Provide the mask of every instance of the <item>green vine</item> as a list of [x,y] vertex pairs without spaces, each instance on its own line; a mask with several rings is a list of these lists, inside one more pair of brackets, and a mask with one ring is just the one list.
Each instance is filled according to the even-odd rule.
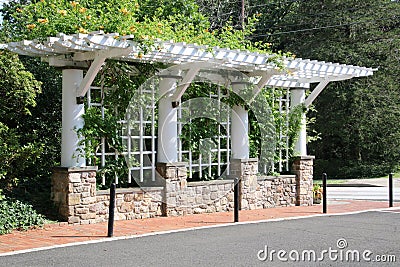
[[[78,153],[89,161],[91,165],[99,166],[98,179],[105,177],[107,181],[112,181],[114,176],[123,177],[127,177],[128,173],[126,165],[125,159],[121,152],[125,151],[124,145],[121,138],[121,125],[119,121],[124,120],[125,113],[131,99],[137,92],[138,88],[147,77],[153,76],[157,66],[146,64],[136,64],[134,66],[127,63],[109,60],[106,65],[101,71],[92,86],[103,87],[104,95],[101,95],[100,91],[91,93],[91,103],[99,103],[104,107],[103,114],[99,107],[87,107],[85,114],[83,116],[85,123],[83,127],[77,131],[81,139],[80,143],[82,148]],[[112,156],[106,157],[104,163],[98,155],[103,148],[103,142],[105,152],[116,153],[118,157]],[[132,159],[131,165],[137,165],[137,162]],[[119,181],[122,184],[126,183],[123,178]],[[141,75],[134,74],[135,71],[140,71]]]
[[302,123],[303,114],[306,112],[306,108],[304,104],[300,104],[291,108],[289,115],[289,127],[288,131],[289,141],[289,153],[291,157],[297,156],[294,153],[294,147],[296,142],[299,137],[301,127]]

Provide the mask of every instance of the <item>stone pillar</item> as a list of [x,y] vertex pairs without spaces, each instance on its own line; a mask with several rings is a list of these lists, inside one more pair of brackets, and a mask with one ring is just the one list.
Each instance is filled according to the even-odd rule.
[[311,206],[313,203],[313,164],[314,156],[302,156],[297,158],[296,158],[292,166],[292,171],[296,176],[296,206]]
[[239,188],[240,192],[239,193],[241,201],[240,202],[240,209],[256,209],[256,194],[257,188],[258,158],[251,158],[249,159],[232,159],[230,166],[230,175],[232,178],[237,177],[241,179],[241,184],[240,182]]
[[76,92],[83,79],[83,71],[76,69],[64,69],[62,72],[62,120],[61,165],[63,167],[84,167],[86,162],[84,157],[80,156],[77,150],[81,148],[79,144],[80,140],[76,132],[79,129],[83,128],[84,122],[82,116],[84,113],[84,103],[77,104]]
[[[296,141],[294,151],[296,155],[302,156],[306,156],[307,154],[307,143],[306,138],[307,140],[306,123],[306,115],[304,112],[302,115],[300,129],[299,136],[297,140]],[[295,88],[290,90],[291,96],[291,107],[295,107],[296,106],[304,103],[306,95],[305,93],[306,89],[304,88]]]
[[97,167],[84,167],[78,168],[56,167],[53,172],[51,183],[51,199],[58,210],[59,215],[61,219],[66,221],[70,224],[89,224],[96,223],[96,175]]
[[164,179],[164,194],[162,206],[162,216],[171,216],[186,215],[187,211],[187,163],[182,162],[168,163],[162,163],[158,162],[157,165],[157,171]]

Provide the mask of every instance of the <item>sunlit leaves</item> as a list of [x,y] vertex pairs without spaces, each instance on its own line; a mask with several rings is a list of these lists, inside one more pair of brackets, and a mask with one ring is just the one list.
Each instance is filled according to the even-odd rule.
[[270,53],[268,45],[253,43],[247,38],[254,30],[256,19],[249,19],[244,31],[233,28],[233,22],[228,22],[225,26],[219,29],[211,29],[210,24],[206,16],[200,13],[194,1],[184,1],[180,3],[172,1],[140,1],[123,0],[101,1],[97,0],[75,1],[62,1],[40,1],[29,4],[10,4],[7,8],[9,16],[4,17],[5,25],[13,30],[12,40],[47,38],[61,32],[67,34],[81,33],[85,34],[96,31],[103,31],[107,33],[118,33],[122,35],[130,35],[137,42],[143,44],[144,53],[157,40],[172,40],[179,42],[195,43],[201,45],[225,47],[233,49],[245,49]]

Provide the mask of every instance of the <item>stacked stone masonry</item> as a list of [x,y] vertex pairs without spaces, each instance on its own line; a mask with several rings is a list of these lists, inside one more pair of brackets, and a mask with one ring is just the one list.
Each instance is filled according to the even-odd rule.
[[[115,213],[114,216],[115,220],[126,220],[150,218],[162,216],[162,198],[163,188],[131,188],[129,189],[118,189],[116,195]],[[103,191],[99,191],[96,197],[96,221],[99,222],[107,221],[109,212],[110,195],[108,189]]]
[[[193,214],[232,211],[234,207],[233,190],[234,184],[233,179],[196,182],[187,182],[185,163],[176,163],[174,164],[158,164],[157,168],[159,173],[165,178],[163,186],[121,189],[117,189],[115,215],[115,220],[126,220],[148,218],[160,216],[177,216]],[[294,164],[294,170],[297,175],[273,176],[257,176],[257,169],[258,163],[256,159],[248,159],[246,160],[234,160],[231,166],[232,178],[237,177],[241,179],[240,190],[241,200],[241,209],[263,209],[283,206],[306,205],[312,205],[312,159],[300,160]],[[110,195],[108,190],[102,191],[96,191],[96,168],[56,168],[52,178],[52,199],[58,209],[62,219],[71,224],[89,224],[101,222],[108,220]]]
[[296,204],[300,206],[311,206],[313,203],[313,164],[314,156],[303,156],[295,159],[292,168],[293,173],[296,175],[296,197],[297,199]]
[[61,218],[71,224],[89,224],[96,223],[96,174],[97,168],[93,167],[75,168],[61,168],[55,168],[52,178],[52,190],[51,197],[58,211]]

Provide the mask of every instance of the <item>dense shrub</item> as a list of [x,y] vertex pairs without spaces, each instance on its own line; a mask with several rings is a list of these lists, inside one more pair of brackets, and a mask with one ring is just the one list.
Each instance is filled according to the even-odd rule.
[[45,218],[41,215],[36,212],[31,205],[26,204],[18,200],[14,200],[2,197],[4,199],[0,199],[0,235],[8,233],[15,229],[18,230],[27,230],[33,226],[37,226],[42,227],[45,222]]
[[17,55],[9,53],[4,51],[0,51],[0,189],[9,189],[17,185],[23,177],[27,175],[26,170],[35,163],[35,160],[40,157],[43,147],[38,138],[33,138],[36,134],[35,129],[29,128],[23,131],[23,126],[25,121],[31,118],[31,109],[36,106],[36,97],[41,91],[41,83],[36,80],[32,74],[27,71],[19,59]]

